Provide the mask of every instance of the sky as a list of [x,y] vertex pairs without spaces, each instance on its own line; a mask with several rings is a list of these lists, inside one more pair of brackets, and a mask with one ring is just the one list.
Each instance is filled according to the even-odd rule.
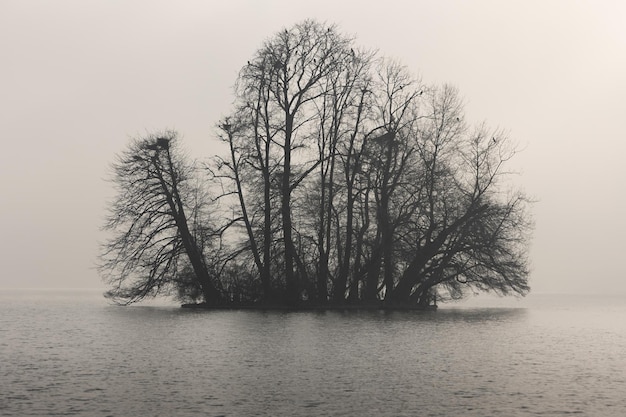
[[525,0],[357,1],[232,0],[226,1],[188,0],[165,1],[151,0],[1,0],[0,5],[0,288],[104,288],[95,267],[107,204],[115,194],[106,179],[115,154],[123,150],[131,137],[162,129],[178,129],[189,154],[202,160],[222,151],[215,138],[215,124],[231,110],[234,83],[239,70],[269,36],[307,18],[338,24],[340,31],[356,37],[356,44],[400,61],[427,84],[449,83],[457,87],[465,101],[467,120],[504,129],[522,150],[512,163],[519,173],[513,180],[537,201],[532,207],[535,229],[530,253],[532,269],[530,284],[534,293],[626,293],[624,258],[626,227],[626,125],[626,1]]

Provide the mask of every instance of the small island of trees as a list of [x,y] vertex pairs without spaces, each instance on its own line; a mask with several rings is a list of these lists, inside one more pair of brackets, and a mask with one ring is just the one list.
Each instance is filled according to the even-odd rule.
[[471,124],[464,117],[462,101],[455,87],[426,85],[400,64],[361,47],[335,27],[308,19],[270,37],[242,68],[235,85],[235,103],[231,115],[217,123],[216,134],[228,151],[201,165],[185,156],[176,131],[155,132],[133,140],[112,165],[112,181],[118,190],[104,227],[110,238],[103,245],[98,268],[110,289],[105,296],[122,305],[161,295],[176,296],[181,302],[214,307],[245,306],[280,306],[294,308],[312,306],[422,308],[477,292],[524,295],[529,291],[528,244],[532,225],[528,211],[529,199],[508,180],[511,174],[507,165],[517,150],[502,130]]

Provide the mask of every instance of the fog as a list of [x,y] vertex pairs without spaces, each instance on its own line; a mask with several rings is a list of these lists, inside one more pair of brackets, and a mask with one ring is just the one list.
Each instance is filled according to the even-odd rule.
[[114,193],[107,181],[109,164],[130,138],[157,129],[178,129],[190,156],[202,159],[221,151],[215,139],[215,123],[231,109],[233,87],[238,71],[267,37],[308,17],[337,24],[342,32],[354,35],[359,46],[374,48],[406,65],[426,83],[449,83],[458,87],[466,102],[467,120],[503,128],[523,149],[512,164],[520,172],[514,180],[538,201],[532,208],[536,225],[531,253],[533,271],[530,282],[534,292],[595,293],[626,293],[622,259],[623,239],[626,234],[625,164],[626,138],[624,132],[626,80],[626,3],[615,1],[351,1],[292,2],[288,1],[86,1],[82,0],[34,1],[3,0],[0,4],[0,125],[3,129],[0,156],[0,266],[0,288],[103,288],[94,266],[107,202]]

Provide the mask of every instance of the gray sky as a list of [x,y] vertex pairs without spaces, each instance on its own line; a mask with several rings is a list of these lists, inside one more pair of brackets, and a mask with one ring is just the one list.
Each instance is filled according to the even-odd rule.
[[185,145],[193,157],[206,158],[218,152],[213,133],[215,123],[231,109],[232,87],[238,71],[267,37],[308,17],[338,24],[343,32],[355,35],[360,46],[378,48],[382,54],[398,59],[428,83],[450,83],[458,87],[466,101],[467,119],[505,129],[524,149],[513,164],[523,172],[516,180],[539,201],[534,207],[536,227],[532,250],[533,272],[531,282],[534,292],[626,292],[624,241],[626,235],[625,142],[626,103],[626,2],[618,0],[428,1],[355,1],[231,0],[227,1],[85,0],[1,0],[0,5],[0,125],[3,132],[0,153],[0,288],[103,287],[94,267],[107,200],[113,192],[105,180],[112,156],[124,148],[129,138],[155,129],[174,128],[183,134]]

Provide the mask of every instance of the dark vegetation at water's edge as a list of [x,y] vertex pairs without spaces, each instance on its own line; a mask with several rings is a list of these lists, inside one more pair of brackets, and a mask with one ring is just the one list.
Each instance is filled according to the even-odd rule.
[[193,162],[182,152],[176,131],[155,132],[133,140],[112,164],[112,181],[118,190],[105,225],[111,236],[102,246],[99,269],[110,289],[105,296],[122,305],[161,295],[174,295],[183,303],[216,308],[251,308],[266,306],[290,308],[428,308],[434,301],[443,302],[477,292],[525,295],[529,290],[527,248],[532,227],[526,194],[511,185],[509,164],[517,148],[502,130],[489,128],[484,122],[473,126],[465,119],[462,100],[454,87],[426,85],[400,64],[359,46],[335,27],[308,20],[271,36],[240,70],[236,83],[234,109],[216,125],[216,135],[227,151],[204,163]]
[[435,304],[431,304],[423,306],[414,304],[394,305],[385,304],[384,302],[368,303],[338,304],[331,304],[327,303],[323,304],[306,302],[301,302],[295,305],[264,303],[258,303],[254,304],[246,303],[238,303],[210,304],[204,302],[200,303],[188,303],[180,305],[182,308],[191,309],[222,310],[262,310],[301,311],[337,311],[356,310],[377,311],[381,310],[394,311],[410,310],[413,311],[435,311],[439,307]]

